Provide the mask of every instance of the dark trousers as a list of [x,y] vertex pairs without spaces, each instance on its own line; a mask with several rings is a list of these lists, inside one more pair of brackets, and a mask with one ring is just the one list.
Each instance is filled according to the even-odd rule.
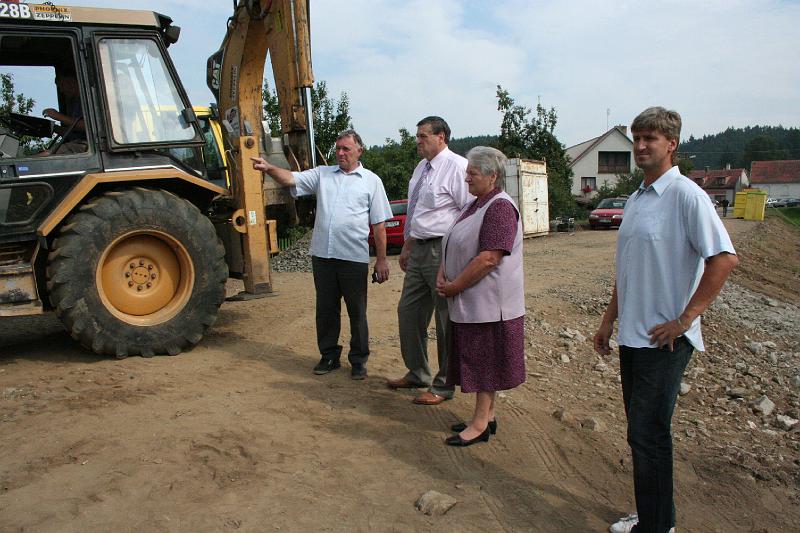
[[316,295],[316,323],[318,348],[324,359],[339,360],[343,347],[339,343],[341,323],[341,300],[344,298],[350,321],[351,332],[350,347],[348,358],[351,364],[365,364],[369,355],[367,315],[367,291],[368,263],[364,263],[324,258],[312,257],[312,266]]
[[675,341],[673,353],[666,349],[620,347],[620,368],[624,403],[628,424],[627,439],[632,452],[635,496],[639,523],[633,530],[638,533],[665,533],[675,525],[675,511],[673,497],[673,453],[671,429],[671,421],[683,373],[694,349],[684,336]]

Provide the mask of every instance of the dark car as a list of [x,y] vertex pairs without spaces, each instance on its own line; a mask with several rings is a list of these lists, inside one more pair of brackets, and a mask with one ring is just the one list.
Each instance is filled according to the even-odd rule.
[[600,201],[596,209],[591,212],[589,216],[589,220],[590,228],[594,230],[600,228],[619,227],[623,218],[623,211],[628,198],[607,198]]
[[800,207],[800,199],[796,198],[789,198],[785,200],[785,206],[788,207]]
[[[402,247],[404,243],[404,231],[408,199],[390,201],[393,217],[385,222],[387,241],[387,248],[392,247]],[[371,226],[368,239],[370,250],[373,250],[375,245]]]

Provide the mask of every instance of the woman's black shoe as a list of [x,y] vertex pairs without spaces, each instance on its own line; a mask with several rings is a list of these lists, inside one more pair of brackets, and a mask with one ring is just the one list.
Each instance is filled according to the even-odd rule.
[[[451,426],[451,430],[454,432],[459,433],[465,430],[467,426],[466,422],[461,422]],[[492,420],[488,422],[488,427],[492,435],[496,434],[497,428],[497,420]]]
[[469,440],[465,440],[461,438],[458,434],[447,438],[445,441],[446,444],[451,446],[464,447],[480,442],[487,442],[491,434],[488,426],[481,434],[474,438]]

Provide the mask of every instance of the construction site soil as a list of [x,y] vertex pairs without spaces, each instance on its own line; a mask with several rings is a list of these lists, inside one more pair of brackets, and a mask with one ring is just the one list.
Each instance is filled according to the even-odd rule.
[[[460,449],[443,445],[452,423],[469,418],[475,396],[457,393],[453,400],[434,407],[413,405],[411,391],[390,391],[384,380],[404,375],[397,332],[396,308],[403,278],[394,255],[390,282],[369,287],[369,319],[372,352],[367,380],[351,381],[348,365],[325,376],[315,376],[314,290],[310,272],[275,272],[275,294],[264,299],[224,303],[217,322],[196,348],[179,356],[114,360],[93,355],[74,343],[53,315],[0,319],[0,531],[473,531],[598,532],[633,509],[630,453],[626,443],[617,354],[603,358],[592,352],[591,339],[610,294],[617,231],[580,231],[525,240],[527,383],[498,397],[498,432],[488,443]],[[691,357],[674,418],[677,532],[795,532],[800,524],[800,294],[800,231],[771,216],[763,223],[725,220],[742,260],[717,302],[704,316],[707,351]],[[446,514],[423,514],[414,503],[430,489],[458,501]],[[230,281],[231,294],[241,287]]]

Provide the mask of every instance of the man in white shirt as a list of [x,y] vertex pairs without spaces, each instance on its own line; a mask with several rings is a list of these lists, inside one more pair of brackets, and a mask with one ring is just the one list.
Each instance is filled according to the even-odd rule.
[[316,318],[317,340],[322,359],[314,368],[314,374],[322,375],[340,367],[339,361],[343,347],[339,343],[342,298],[344,298],[350,320],[351,336],[348,358],[351,365],[351,378],[359,380],[367,376],[366,362],[369,354],[367,316],[367,278],[369,263],[368,234],[370,224],[373,229],[376,254],[374,279],[381,284],[389,278],[389,269],[386,257],[386,236],[384,222],[393,216],[381,179],[376,175],[362,166],[359,160],[364,148],[361,138],[353,129],[339,134],[336,143],[337,166],[322,166],[302,172],[294,172],[272,165],[262,158],[253,158],[253,167],[266,173],[282,186],[291,187],[290,192],[295,197],[315,194],[317,198],[315,222],[310,250],[316,294]]
[[[409,200],[405,229],[405,240],[398,263],[405,274],[403,290],[398,308],[399,335],[403,359],[408,371],[404,377],[386,380],[391,389],[408,388],[430,388],[414,399],[415,404],[436,405],[453,397],[454,388],[446,385],[448,350],[450,342],[450,325],[447,301],[436,293],[436,277],[441,261],[441,243],[443,235],[455,221],[462,208],[472,199],[465,181],[467,160],[449,150],[450,128],[441,117],[429,116],[418,122],[416,138],[418,154],[423,158],[416,167],[409,183]],[[427,329],[435,310],[436,335],[439,371],[433,376],[428,362]]]
[[626,204],[617,244],[615,285],[611,300],[594,339],[595,350],[602,355],[610,354],[609,342],[615,321],[619,317],[620,370],[624,405],[628,422],[627,437],[632,453],[637,512],[621,519],[610,527],[611,533],[674,533],[674,519],[671,421],[683,373],[694,349],[704,351],[700,327],[700,315],[715,299],[738,260],[729,237],[707,194],[691,180],[681,174],[673,162],[679,141],[681,122],[679,113],[655,106],[642,112],[631,125],[635,163],[644,171],[644,181]]

